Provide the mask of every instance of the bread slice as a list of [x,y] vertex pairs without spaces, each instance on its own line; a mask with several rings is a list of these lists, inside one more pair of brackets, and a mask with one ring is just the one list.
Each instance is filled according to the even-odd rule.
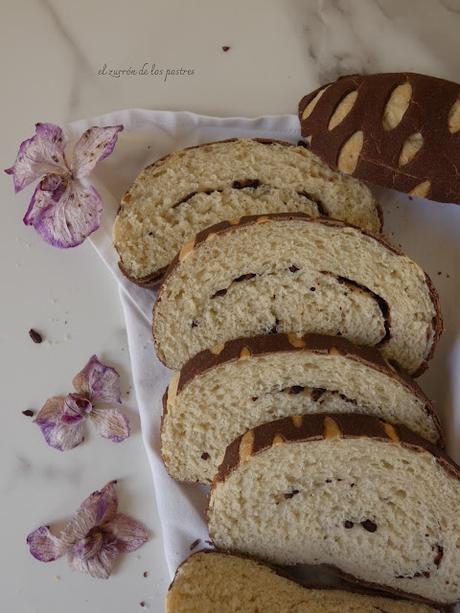
[[184,246],[174,261],[160,290],[154,313],[154,335],[158,356],[168,367],[178,369],[195,354],[209,347],[217,355],[229,339],[276,331],[293,334],[292,344],[299,343],[296,336],[310,332],[342,336],[357,344],[379,347],[385,357],[415,376],[423,371],[433,351],[442,326],[437,301],[437,295],[428,278],[418,265],[381,239],[343,223],[322,218],[313,219],[299,213],[244,218],[218,224],[202,232],[192,241]]
[[390,590],[423,598],[438,604],[451,603],[460,599],[460,468],[441,451],[403,426],[393,426],[372,416],[344,414],[292,416],[259,426],[236,439],[228,448],[213,484],[208,510],[209,532],[216,546],[221,549],[246,553],[277,564],[329,564],[369,585],[379,584]]
[[457,170],[460,166],[460,84],[425,75],[410,73],[388,73],[368,75],[348,75],[326,85],[304,97],[298,106],[302,132],[314,153],[331,167],[370,182],[441,202],[460,203],[460,177]]
[[430,606],[404,600],[328,588],[306,588],[268,566],[247,558],[210,551],[203,551],[194,554],[187,558],[178,569],[166,597],[166,613],[337,613],[367,613],[371,612],[400,613],[431,613],[439,610]]
[[287,334],[272,334],[228,341],[219,355],[206,350],[189,360],[171,383],[165,395],[161,439],[163,459],[170,476],[182,481],[211,482],[223,457],[227,445],[248,429],[284,416],[300,414],[340,412],[373,414],[394,424],[402,423],[433,443],[439,444],[442,438],[439,422],[431,403],[414,381],[396,372],[382,357],[377,349],[356,346],[341,338],[316,335],[304,335],[302,344],[293,347]]
[[177,151],[147,167],[124,196],[113,229],[114,244],[119,254],[121,270],[133,281],[144,286],[153,286],[163,274],[167,266],[186,241],[190,240],[201,230],[220,221],[248,215],[274,212],[299,211],[315,216],[322,215],[343,220],[376,232],[382,229],[379,208],[369,189],[357,180],[332,171],[309,151],[302,147],[283,142],[265,139],[233,139]]

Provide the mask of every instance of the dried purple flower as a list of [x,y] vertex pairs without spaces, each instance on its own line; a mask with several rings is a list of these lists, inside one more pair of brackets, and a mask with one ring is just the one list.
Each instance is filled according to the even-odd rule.
[[71,568],[88,574],[94,577],[107,579],[110,575],[115,560],[121,553],[134,551],[141,547],[149,538],[149,531],[142,523],[118,511],[118,500],[115,488],[116,481],[111,481],[100,490],[92,493],[82,504],[70,522],[64,527],[59,536],[53,535],[47,526],[42,526],[28,535],[27,540],[31,554],[37,559],[44,562],[53,561],[67,553]]
[[73,383],[76,393],[71,393],[65,396],[59,396],[48,399],[33,421],[39,426],[48,445],[62,451],[75,447],[83,441],[84,435],[84,423],[87,418],[91,419],[102,436],[110,439],[114,442],[120,442],[126,439],[130,433],[129,423],[125,415],[117,408],[110,405],[121,404],[121,397],[119,375],[115,369],[100,362],[94,354],[83,369],[75,376]]
[[82,180],[93,170],[97,163],[112,153],[122,126],[92,127],[85,131],[74,147],[72,165],[68,163],[64,152],[65,142],[62,129],[57,125],[45,123],[37,123],[35,136],[22,142],[14,165],[4,171],[13,176],[15,192],[19,192],[35,180],[41,179],[35,190],[23,220],[26,225],[32,225],[46,242],[56,247],[67,248],[79,245],[93,232],[99,227],[102,210],[102,201],[96,190]]

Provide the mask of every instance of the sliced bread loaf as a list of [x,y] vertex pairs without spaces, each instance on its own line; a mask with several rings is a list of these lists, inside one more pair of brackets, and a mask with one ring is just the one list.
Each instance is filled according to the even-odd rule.
[[321,589],[307,588],[280,574],[273,568],[250,559],[216,552],[206,551],[191,555],[178,569],[166,597],[166,613],[345,613],[365,613],[383,611],[387,613],[433,613],[437,610],[429,606],[400,599],[392,599],[378,595],[367,595],[339,589]]
[[181,481],[211,482],[223,458],[226,447],[238,436],[257,425],[290,415],[339,412],[372,414],[395,424],[402,423],[437,445],[441,440],[440,426],[431,403],[414,381],[397,373],[374,348],[356,346],[341,338],[307,334],[294,347],[285,333],[230,340],[218,355],[206,350],[189,360],[171,383],[165,395],[161,438],[163,459],[170,475]]
[[235,139],[213,143],[178,151],[154,163],[143,171],[123,198],[113,229],[114,244],[119,254],[121,269],[130,279],[141,285],[152,286],[157,282],[183,243],[193,238],[199,231],[222,220],[261,213],[300,211],[313,216],[322,215],[343,220],[373,231],[380,231],[381,225],[378,206],[369,189],[357,180],[331,170],[306,148],[266,139]]
[[460,468],[441,451],[403,426],[393,426],[374,417],[362,415],[333,414],[290,417],[259,426],[238,438],[228,447],[211,492],[208,511],[209,533],[218,548],[245,553],[279,564],[329,564],[370,585],[379,584],[398,593],[408,594],[441,604],[453,603],[460,598]]
[[437,295],[429,279],[419,266],[380,238],[337,221],[310,218],[300,213],[250,217],[218,224],[202,232],[192,241],[184,246],[172,264],[160,290],[154,313],[153,327],[157,353],[168,367],[178,369],[195,354],[208,347],[217,355],[229,339],[277,331],[293,334],[292,344],[301,343],[295,336],[310,332],[342,336],[357,344],[379,347],[384,356],[415,376],[423,370],[432,353],[442,325],[437,303]]

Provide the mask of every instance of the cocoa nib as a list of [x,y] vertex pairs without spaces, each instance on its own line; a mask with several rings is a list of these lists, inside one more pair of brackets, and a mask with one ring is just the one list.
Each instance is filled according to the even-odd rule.
[[296,265],[292,265],[289,267],[289,271],[293,273],[294,273],[300,270],[301,269],[296,266]]
[[305,388],[302,386],[298,385],[294,385],[289,388],[288,391],[289,394],[298,394],[302,392]]
[[361,526],[366,530],[372,533],[376,532],[377,528],[377,524],[372,521],[368,519],[361,522]]
[[228,291],[227,288],[224,288],[217,291],[212,295],[211,294],[211,299],[213,299],[217,297],[224,296],[227,292]]
[[222,50],[225,52],[227,52],[232,48],[229,46],[222,46]]
[[206,460],[208,460],[210,456],[208,452],[203,452],[201,455],[201,459]]
[[43,339],[42,335],[34,329],[32,327],[29,331],[29,335],[33,342],[37,344],[38,344],[42,343]]
[[314,402],[317,402],[322,396],[326,391],[324,388],[314,388],[311,393],[311,397]]
[[352,521],[348,520],[344,521],[344,524],[343,524],[346,529],[350,529],[354,527],[354,523]]
[[35,413],[34,411],[30,409],[27,409],[23,411],[22,410],[22,414],[28,417],[33,417]]

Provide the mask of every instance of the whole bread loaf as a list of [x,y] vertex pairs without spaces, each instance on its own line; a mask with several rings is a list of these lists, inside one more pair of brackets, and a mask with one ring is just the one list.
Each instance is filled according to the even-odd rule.
[[228,341],[218,355],[206,350],[191,358],[172,381],[165,394],[161,434],[162,456],[170,476],[182,481],[211,482],[229,444],[248,429],[284,416],[302,414],[340,412],[373,414],[393,424],[402,423],[437,445],[442,440],[439,422],[430,402],[413,380],[396,372],[375,348],[354,346],[343,338],[314,335],[304,335],[301,343],[291,344],[288,334],[271,334]]
[[203,551],[194,554],[187,558],[178,569],[166,597],[166,613],[368,613],[372,612],[397,613],[433,613],[438,610],[430,606],[405,600],[328,588],[307,588],[288,578],[273,568],[250,559],[213,551]]
[[309,564],[332,564],[345,573],[371,585],[379,584],[400,594],[404,593],[440,604],[450,604],[460,599],[460,468],[441,451],[403,426],[394,426],[369,415],[332,414],[289,417],[256,427],[234,441],[228,448],[212,487],[208,510],[208,521],[211,538],[219,549],[240,552],[282,565]]
[[389,73],[383,74],[345,76],[316,90],[302,99],[299,105],[299,114],[302,134],[313,151],[332,168],[376,184],[442,202],[460,203],[460,84],[415,73]]
[[177,151],[147,167],[138,177],[123,198],[113,229],[113,241],[119,255],[121,269],[132,281],[145,286],[152,286],[159,281],[167,266],[185,242],[192,239],[199,231],[218,222],[243,216],[263,213],[299,211],[314,216],[321,215],[346,221],[377,233],[381,227],[380,210],[368,187],[354,179],[332,171],[313,154],[304,148],[284,142],[265,139],[233,139]]
[[209,348],[218,355],[227,340],[269,332],[284,332],[300,336],[308,332],[342,336],[357,344],[379,347],[385,357],[413,375],[419,374],[426,366],[442,328],[436,293],[429,279],[417,264],[380,238],[340,222],[293,213],[250,217],[218,224],[202,232],[192,241],[184,246],[174,261],[161,287],[154,312],[153,329],[158,356],[168,367],[178,369],[196,353]]

